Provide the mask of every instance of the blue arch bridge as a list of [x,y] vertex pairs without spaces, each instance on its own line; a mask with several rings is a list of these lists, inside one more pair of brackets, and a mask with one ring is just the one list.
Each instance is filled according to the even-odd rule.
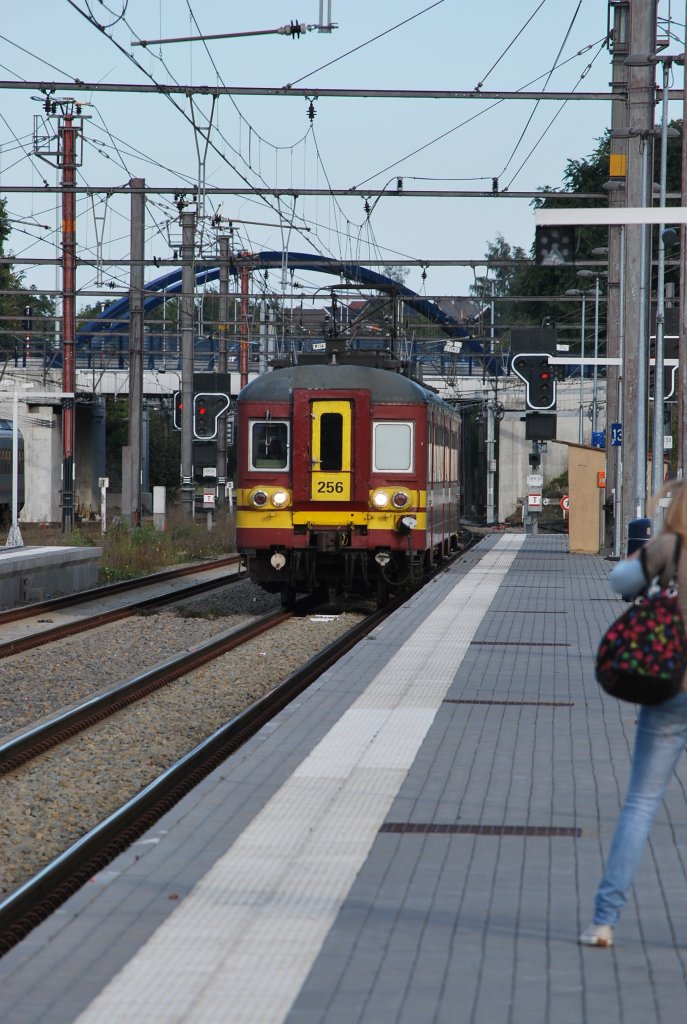
[[[396,344],[403,347],[398,354],[437,375],[459,376],[502,372],[500,367],[493,366],[480,341],[469,331],[469,322],[385,275],[364,267],[312,254],[289,252],[286,259],[289,270],[311,271],[336,276],[370,291],[392,289],[404,305],[406,316],[409,310],[417,314],[414,333],[420,333],[423,320],[441,328],[440,337],[421,341],[404,339]],[[76,369],[101,370],[127,370],[129,299],[127,295],[112,303],[96,317],[78,329],[76,341]],[[181,369],[181,333],[176,322],[146,327],[144,343],[144,370],[156,372]],[[293,309],[288,331],[280,330],[273,340],[270,353],[281,357],[298,356],[323,340],[321,321],[319,333],[308,316],[309,310]],[[145,284],[144,315],[148,315],[168,300],[181,296],[182,270],[178,268]],[[215,325],[208,324],[209,329],[194,339],[194,369],[197,373],[215,369],[218,353],[218,332]],[[252,273],[282,267],[284,254],[273,250],[250,255],[250,266]],[[264,366],[264,338],[252,335],[249,344],[249,365],[253,372]],[[210,262],[195,266],[196,288],[219,279],[220,269]],[[347,343],[352,347],[380,347],[380,338],[364,331]],[[240,344],[237,336],[228,338],[229,371],[237,370]],[[49,363],[54,368],[61,366],[61,353],[56,352]],[[230,274],[236,278],[240,272],[237,264],[230,264]],[[344,331],[348,323],[344,320],[336,324],[337,331]],[[343,315],[348,316],[348,308],[340,307]],[[237,299],[235,291],[229,298]]]

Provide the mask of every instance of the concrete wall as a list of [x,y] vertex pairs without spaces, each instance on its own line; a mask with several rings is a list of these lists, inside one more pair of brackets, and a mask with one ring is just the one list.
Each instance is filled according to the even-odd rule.
[[39,601],[83,591],[97,586],[101,548],[49,547],[42,548],[32,547],[28,548],[0,548],[0,608],[5,609],[35,601]]
[[61,410],[52,406],[30,405],[19,405],[19,421],[24,440],[25,486],[25,504],[20,513],[20,522],[59,522],[61,518],[60,500],[62,453]]
[[[20,513],[20,522],[60,522],[62,518],[61,499],[63,449],[62,442],[62,413],[60,404],[31,403],[30,400],[18,402],[19,426],[24,441],[25,485],[25,501]],[[77,510],[84,513],[100,509],[99,477],[105,476],[105,422],[103,401],[99,400],[94,404],[77,405],[75,425],[75,496]],[[0,401],[0,417],[12,420],[12,400]]]

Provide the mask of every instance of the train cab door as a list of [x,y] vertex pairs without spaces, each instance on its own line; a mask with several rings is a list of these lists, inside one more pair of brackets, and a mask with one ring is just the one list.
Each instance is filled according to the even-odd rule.
[[352,426],[352,401],[340,399],[320,399],[311,401],[310,476],[310,501],[351,502],[353,449]]

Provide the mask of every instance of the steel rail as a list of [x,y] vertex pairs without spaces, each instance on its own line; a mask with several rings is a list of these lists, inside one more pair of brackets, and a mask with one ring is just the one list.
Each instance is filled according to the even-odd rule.
[[371,630],[408,597],[407,593],[383,610],[374,614],[312,658],[301,668],[202,742],[117,811],[108,817],[0,903],[0,956],[13,947],[94,875],[128,847],[229,756]]
[[87,882],[156,823],[169,810],[325,671],[425,584],[462,556],[475,541],[469,543],[438,566],[419,583],[364,620],[313,657],[269,692],[233,718],[167,770],[121,808],[108,817],[0,903],[0,956],[7,952]]
[[236,582],[246,577],[235,575],[230,577],[201,582],[180,590],[135,602],[123,608],[100,612],[71,623],[67,623],[26,636],[12,639],[0,645],[0,659],[31,650],[63,638],[81,633],[131,616],[143,609],[150,609],[178,602]]
[[89,728],[120,710],[208,662],[217,658],[292,617],[294,612],[279,609],[253,619],[249,622],[227,631],[198,646],[154,667],[123,683],[113,687],[54,717],[13,737],[0,745],[0,776],[7,774],[47,750]]
[[[101,587],[92,588],[75,594],[67,595],[0,611],[0,625],[63,608],[109,597],[132,590],[213,569],[236,564],[241,562],[241,556],[234,555],[229,557],[158,572],[147,576],[118,581]],[[236,578],[245,578],[245,573],[239,572]]]

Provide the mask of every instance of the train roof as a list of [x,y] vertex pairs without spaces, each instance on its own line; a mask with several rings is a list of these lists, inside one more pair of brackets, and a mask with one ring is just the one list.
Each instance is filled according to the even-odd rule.
[[428,403],[446,405],[437,394],[425,388],[419,383],[397,372],[356,364],[313,364],[284,367],[264,373],[243,388],[238,397],[238,401],[290,401],[294,388],[306,388],[310,390],[364,390],[369,392],[373,401],[395,403]]

